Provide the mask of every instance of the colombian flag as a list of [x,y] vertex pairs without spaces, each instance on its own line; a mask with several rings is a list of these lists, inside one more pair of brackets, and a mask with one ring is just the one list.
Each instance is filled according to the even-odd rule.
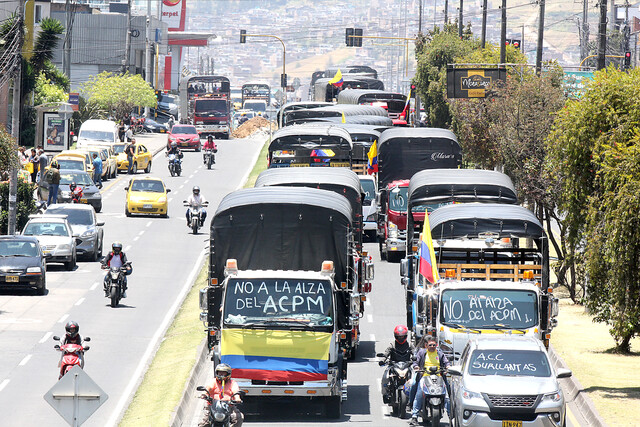
[[374,142],[370,148],[367,155],[368,159],[368,164],[367,166],[368,174],[372,174],[378,172],[378,168],[377,147],[377,141],[374,141]]
[[341,87],[343,85],[343,81],[342,74],[340,69],[339,68],[337,72],[335,75],[328,83],[333,85],[337,87]]
[[420,249],[419,252],[420,257],[419,262],[419,273],[429,282],[433,284],[439,280],[439,277],[431,234],[429,220],[429,215],[425,212],[423,231],[421,235]]
[[270,381],[315,381],[327,379],[329,350],[331,342],[331,333],[310,331],[253,330],[233,329],[223,329],[221,339],[221,362],[232,366],[234,378]]
[[313,160],[316,162],[321,162],[319,161],[328,162],[330,161],[330,157],[334,157],[335,156],[335,152],[333,150],[329,149],[313,149],[310,155],[312,157],[319,157]]

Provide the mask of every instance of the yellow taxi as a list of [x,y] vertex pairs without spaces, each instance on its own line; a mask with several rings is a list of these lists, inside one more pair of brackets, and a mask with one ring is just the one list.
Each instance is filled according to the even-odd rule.
[[60,169],[64,169],[83,170],[91,174],[93,173],[93,166],[92,159],[89,153],[81,150],[65,150],[56,155],[53,160],[57,161],[60,166]]
[[[145,173],[149,173],[151,171],[152,157],[152,153],[142,144],[138,143],[134,145],[135,154],[134,155],[134,162],[132,167],[132,171],[134,174],[137,173],[138,169],[144,169]],[[119,153],[117,159],[117,163],[118,171],[123,172],[128,172],[128,161],[126,153],[124,151]]]
[[152,214],[164,217],[168,217],[168,204],[167,195],[171,190],[167,189],[163,181],[157,178],[144,177],[142,178],[133,178],[125,188],[127,192],[125,207],[125,214],[128,218],[133,214]]

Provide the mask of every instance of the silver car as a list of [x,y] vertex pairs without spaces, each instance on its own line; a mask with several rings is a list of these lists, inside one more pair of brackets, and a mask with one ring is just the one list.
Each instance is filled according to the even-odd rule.
[[458,365],[450,367],[452,416],[457,427],[470,426],[522,427],[527,426],[543,426],[556,427],[565,426],[566,408],[565,399],[557,379],[571,376],[571,371],[564,369],[555,370],[550,361],[543,343],[537,338],[511,335],[497,338],[475,338],[469,341],[462,354]]
[[370,241],[375,241],[377,226],[377,205],[376,201],[377,185],[373,177],[368,175],[359,175],[360,182],[365,195],[362,205],[364,222],[364,232]]
[[43,215],[66,215],[68,221],[72,229],[72,233],[75,240],[76,248],[78,255],[87,257],[94,262],[103,256],[103,228],[104,222],[99,222],[92,207],[84,204],[55,204],[49,206]]
[[71,227],[64,215],[32,215],[23,229],[22,235],[36,237],[42,249],[44,255],[47,256],[47,263],[58,262],[64,263],[67,270],[72,271],[76,265],[76,246]]

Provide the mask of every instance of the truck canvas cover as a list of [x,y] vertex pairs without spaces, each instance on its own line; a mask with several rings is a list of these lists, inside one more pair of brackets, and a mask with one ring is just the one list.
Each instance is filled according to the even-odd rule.
[[392,181],[411,178],[414,174],[425,169],[446,168],[456,168],[460,166],[462,159],[461,148],[454,134],[450,130],[435,128],[393,128],[384,131],[381,135],[377,146],[379,171],[378,176],[379,188],[383,188]]
[[327,106],[305,109],[300,109],[284,112],[284,125],[286,126],[315,119],[339,118],[341,121],[344,114],[345,119],[351,116],[378,116],[389,120],[387,111],[381,107],[366,105],[335,104]]
[[[352,142],[349,133],[343,129],[328,124],[324,126],[317,125],[313,126],[306,126],[302,125],[283,128],[274,133],[269,148],[269,157],[272,161],[275,152],[290,151],[295,152],[295,156],[289,157],[290,163],[281,164],[285,166],[291,163],[304,163],[309,165],[312,160],[341,161],[349,162],[351,158],[352,146]],[[278,167],[272,163],[270,167]],[[325,164],[321,163],[318,165],[322,166]]]
[[446,201],[457,202],[487,202],[513,204],[518,202],[515,188],[510,178],[506,175],[497,171],[469,169],[431,169],[421,171],[412,176],[410,182],[408,190],[408,200],[410,205],[414,206],[421,203]]
[[278,124],[280,121],[282,115],[287,113],[291,111],[307,109],[316,108],[320,107],[334,105],[329,102],[301,101],[299,102],[291,102],[286,104],[278,109],[277,116]]
[[361,89],[349,89],[341,91],[338,95],[338,104],[359,104],[375,102],[399,101],[404,106],[407,96],[400,93],[389,92],[381,90]]

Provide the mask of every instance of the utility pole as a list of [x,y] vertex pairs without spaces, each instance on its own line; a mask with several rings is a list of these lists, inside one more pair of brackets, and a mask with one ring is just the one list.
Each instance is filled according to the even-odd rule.
[[72,26],[73,20],[71,8],[71,0],[66,0],[65,5],[65,21],[66,19],[65,37],[63,45],[63,73],[69,78],[71,78],[70,70],[71,54],[71,50]]
[[460,0],[459,11],[459,25],[458,34],[460,38],[462,37],[463,25],[463,0]]
[[446,25],[448,22],[448,0],[445,0],[444,13],[444,24]]
[[588,49],[589,35],[588,12],[588,0],[583,0],[583,11],[582,15],[581,36],[580,40],[581,52],[581,60],[589,55]]
[[545,0],[539,0],[539,5],[540,9],[539,14],[539,19],[538,38],[537,42],[536,63],[536,71],[539,75],[543,67],[542,66],[543,49],[544,29],[545,1]]
[[131,37],[132,30],[131,25],[131,6],[132,0],[128,0],[127,3],[127,18],[126,16],[127,31],[125,44],[125,48],[122,71],[123,74],[129,71],[130,63],[130,59]]
[[486,44],[486,36],[487,14],[487,0],[483,0],[482,13],[482,19],[481,40],[481,45],[482,49],[484,49]]
[[631,31],[629,17],[629,9],[630,5],[628,0],[625,0],[625,4],[624,5],[625,9],[625,13],[624,36],[624,52],[626,52],[630,51],[630,41]]
[[[21,84],[22,62],[22,48],[24,41],[23,33],[24,7],[25,0],[21,0],[17,15],[18,27],[17,38],[18,36],[18,47],[15,61],[13,84],[12,121],[12,133],[15,143],[13,153],[17,153],[20,140],[20,123],[21,101]],[[15,161],[11,163],[9,191],[8,216],[8,222],[7,235],[13,235],[16,233],[17,217],[17,207],[18,167]]]
[[500,50],[500,64],[506,63],[506,35],[507,29],[506,4],[506,0],[502,0],[501,9],[501,27]]
[[616,11],[615,0],[610,0],[610,4],[609,21],[609,29],[611,32],[615,31],[615,25],[617,16],[616,15]]
[[[151,44],[151,0],[147,0],[146,32],[145,53],[145,81],[153,88],[153,82],[151,74],[151,50],[150,52]],[[149,117],[149,107],[145,107],[144,114],[145,117]]]
[[599,0],[600,13],[600,17],[598,39],[598,48],[597,69],[600,70],[606,67],[605,59],[606,60],[607,26],[607,0]]
[[[415,99],[415,107],[414,124],[415,128],[420,120],[420,109],[421,109],[419,96],[416,90]],[[423,5],[422,0],[419,0],[420,4],[419,5],[419,27],[418,34],[422,35],[422,25]],[[434,30],[435,28],[435,12],[434,14]],[[434,9],[435,7],[436,0],[434,0]],[[411,89],[409,90],[410,94],[411,94]],[[405,121],[407,118],[405,116]]]

